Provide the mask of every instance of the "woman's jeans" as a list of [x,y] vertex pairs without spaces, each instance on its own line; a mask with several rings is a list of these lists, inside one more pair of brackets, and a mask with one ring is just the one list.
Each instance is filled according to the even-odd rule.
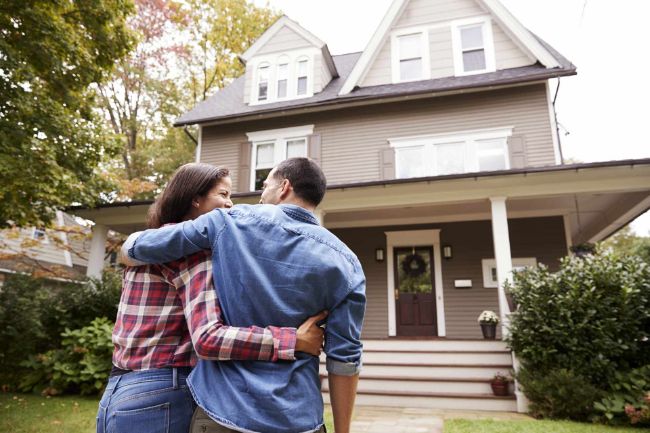
[[158,369],[131,372],[120,376],[111,377],[100,402],[97,418],[97,433],[188,433],[193,413],[196,406],[186,383],[186,379],[190,372],[190,368],[162,368]]

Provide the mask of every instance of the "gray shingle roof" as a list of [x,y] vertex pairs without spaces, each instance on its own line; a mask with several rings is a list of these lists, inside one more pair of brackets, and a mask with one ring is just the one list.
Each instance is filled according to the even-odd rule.
[[538,63],[530,66],[501,70],[489,73],[465,76],[457,76],[420,81],[355,88],[350,94],[339,96],[339,92],[360,56],[361,52],[332,56],[340,76],[334,79],[320,92],[308,98],[252,106],[244,103],[244,91],[245,79],[242,75],[227,86],[179,117],[174,126],[180,126],[236,118],[311,107],[329,107],[334,108],[348,102],[423,94],[432,94],[463,89],[470,89],[534,81],[576,74],[576,69],[574,65],[542,40],[538,38],[562,65],[558,68],[548,69]]

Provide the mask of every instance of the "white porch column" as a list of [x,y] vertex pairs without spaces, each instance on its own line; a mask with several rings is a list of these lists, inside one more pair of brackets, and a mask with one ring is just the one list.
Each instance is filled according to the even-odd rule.
[[498,298],[501,322],[502,324],[502,338],[507,337],[509,321],[508,316],[510,312],[505,293],[504,282],[510,281],[512,269],[512,261],[508,227],[506,203],[506,197],[490,197],[491,205],[493,240],[498,283]]
[[92,234],[90,250],[86,275],[89,277],[100,278],[104,267],[104,259],[106,251],[106,246],[108,227],[101,224],[95,224],[92,228]]

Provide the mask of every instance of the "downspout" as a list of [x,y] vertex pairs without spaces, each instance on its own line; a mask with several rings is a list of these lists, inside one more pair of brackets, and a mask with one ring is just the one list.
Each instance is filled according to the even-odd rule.
[[552,104],[553,108],[553,113],[555,121],[556,133],[559,153],[561,165],[564,165],[564,160],[561,141],[560,136],[559,125],[557,117],[556,105],[556,101],[558,96],[560,85],[560,78],[558,78],[558,83]]

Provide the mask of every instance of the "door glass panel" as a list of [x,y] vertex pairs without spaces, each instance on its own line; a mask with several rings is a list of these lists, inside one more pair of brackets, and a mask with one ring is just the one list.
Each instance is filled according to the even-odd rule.
[[414,248],[401,248],[395,249],[395,258],[397,266],[397,283],[396,287],[400,293],[425,294],[429,294],[433,292],[431,266],[431,247],[416,247]]

